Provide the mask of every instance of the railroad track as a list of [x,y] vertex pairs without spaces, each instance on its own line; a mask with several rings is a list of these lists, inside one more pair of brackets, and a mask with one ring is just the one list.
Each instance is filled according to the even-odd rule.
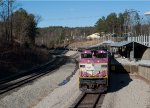
[[96,94],[90,93],[82,93],[78,99],[77,98],[77,102],[73,105],[74,106],[70,108],[101,108],[102,103],[105,95],[100,93],[94,93]]
[[30,72],[25,73],[18,75],[11,79],[8,79],[5,81],[0,82],[0,95],[1,95],[0,97],[3,97],[3,95],[6,95],[4,94],[12,90],[20,87],[26,84],[32,83],[35,80],[41,77],[49,74],[53,72],[53,70],[57,69],[60,66],[64,64],[66,63],[64,62],[68,61],[64,58],[56,58],[56,60],[53,60],[55,61],[51,63],[46,65],[46,66],[41,67],[37,69],[33,70]]

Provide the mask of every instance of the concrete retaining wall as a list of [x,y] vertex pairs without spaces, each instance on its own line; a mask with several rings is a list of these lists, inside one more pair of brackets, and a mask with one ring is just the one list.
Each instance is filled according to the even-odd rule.
[[138,74],[146,79],[148,79],[150,82],[150,67],[139,65],[138,70]]
[[138,65],[118,65],[114,64],[112,65],[111,66],[111,70],[112,72],[121,73],[135,73],[150,81],[150,67],[145,66],[141,65],[137,66]]
[[[121,72],[126,73],[124,72],[129,73],[137,73],[138,71],[138,66],[134,65],[124,65],[112,64],[111,67],[111,71],[113,71],[119,73],[123,73]],[[115,67],[115,68],[114,69],[114,67]]]
[[147,49],[144,53],[142,57],[142,60],[150,60],[150,48],[147,48]]
[[[120,63],[116,60],[114,59],[112,59],[110,65],[111,66],[110,69],[111,72],[120,73],[135,73],[146,79],[150,81],[150,67],[149,62],[146,62],[147,64],[134,65],[133,63],[133,65]],[[147,53],[144,55],[146,59],[147,56],[148,57]],[[148,53],[150,50],[147,50]]]
[[[150,82],[150,66],[139,65],[138,70],[138,74],[143,77],[149,80]],[[150,60],[150,48],[147,48],[147,49],[144,53],[142,57],[142,60]]]
[[124,69],[128,72],[133,73],[137,73],[138,71],[138,66],[134,65],[123,65]]

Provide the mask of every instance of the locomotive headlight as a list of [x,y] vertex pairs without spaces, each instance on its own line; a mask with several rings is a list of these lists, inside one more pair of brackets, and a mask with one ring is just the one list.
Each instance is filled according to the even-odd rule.
[[101,64],[101,74],[103,77],[107,76],[107,69],[108,65],[107,64],[103,64],[102,66]]
[[105,72],[104,70],[101,74],[102,76],[106,76],[107,74],[106,70]]

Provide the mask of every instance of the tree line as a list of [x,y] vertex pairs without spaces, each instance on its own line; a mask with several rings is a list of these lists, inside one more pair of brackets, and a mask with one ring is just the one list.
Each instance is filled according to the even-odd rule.
[[38,29],[38,34],[36,38],[36,45],[50,47],[48,48],[53,47],[55,47],[65,45],[70,43],[74,41],[79,41],[83,39],[86,39],[86,36],[96,32],[95,27],[76,27],[72,28],[70,27],[54,26],[49,26],[51,27],[39,28]]
[[131,36],[143,34],[149,34],[150,32],[150,22],[144,18],[140,16],[137,10],[133,10],[133,9],[129,10],[125,10],[124,12],[118,14],[114,12],[109,14],[108,16],[104,16],[99,19],[95,24],[95,26],[91,27],[71,27],[53,26],[41,28],[38,28],[37,25],[40,20],[40,17],[33,14],[29,13],[25,10],[22,8],[16,10],[16,4],[14,0],[0,0],[0,38],[1,42],[0,44],[11,45],[15,43],[18,43],[19,45],[28,46],[37,45],[41,46],[42,45],[48,47],[55,47],[59,46],[64,45],[67,43],[75,41],[79,41],[82,39],[86,39],[86,35],[87,36],[96,32],[108,34],[112,34],[115,36]]
[[131,9],[130,10],[126,10],[122,13],[117,14],[117,13],[114,12],[109,14],[108,16],[104,17],[104,16],[99,19],[96,23],[95,25],[97,32],[102,33],[102,32],[107,33],[115,34],[117,36],[132,36],[139,35],[143,33],[148,33],[146,32],[150,23],[148,21],[145,17],[141,16],[137,10]]
[[76,39],[80,40],[81,38],[85,38],[85,36],[89,35],[95,32],[95,28],[93,27],[74,27],[76,28],[57,26],[53,27],[53,26],[50,27],[38,28],[37,25],[40,20],[40,17],[33,14],[28,13],[25,9],[22,8],[16,9],[17,5],[15,1],[13,0],[0,0],[0,38],[1,42],[0,44],[9,45],[13,45],[11,44],[17,43],[20,45],[25,46],[40,45],[44,45],[47,47],[52,47],[56,46],[61,45],[68,42]]
[[3,44],[7,45],[8,44],[12,45],[13,43],[17,43],[23,45],[30,45],[34,44],[37,28],[38,19],[39,18],[34,15],[29,13],[25,10],[21,8],[19,9],[14,12],[15,7],[16,5],[14,1],[12,0],[0,0],[0,36],[1,44]]

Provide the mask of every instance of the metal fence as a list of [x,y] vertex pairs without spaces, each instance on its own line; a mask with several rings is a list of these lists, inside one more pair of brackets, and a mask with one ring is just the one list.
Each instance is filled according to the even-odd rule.
[[137,42],[148,47],[150,47],[150,36],[144,35],[138,35],[140,36],[135,36],[129,37],[128,36],[127,41],[132,41]]

